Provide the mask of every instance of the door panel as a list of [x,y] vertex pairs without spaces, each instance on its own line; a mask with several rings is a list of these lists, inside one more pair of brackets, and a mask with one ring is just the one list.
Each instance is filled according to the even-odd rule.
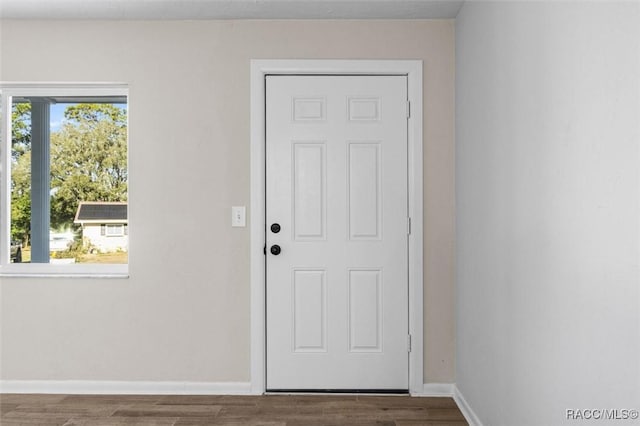
[[[268,76],[266,83],[266,205],[267,235],[266,287],[267,337],[267,390],[290,389],[408,389],[408,285],[406,76]],[[277,244],[282,251],[275,256],[269,249]],[[269,230],[273,223],[281,224],[279,233]]]
[[358,143],[348,142],[348,191],[349,235],[351,240],[374,239],[381,240],[381,204],[382,198],[381,189],[381,173],[380,142],[362,142]]
[[293,271],[292,283],[293,291],[293,335],[294,339],[293,344],[294,352],[327,352],[326,341],[327,327],[326,320],[327,316],[326,295],[326,272],[322,270],[302,270],[298,269]]
[[294,142],[292,146],[293,186],[293,224],[294,240],[298,241],[311,240],[325,240],[326,216],[326,154],[326,144],[322,142]]
[[349,342],[350,352],[382,352],[382,301],[381,288],[382,280],[380,269],[368,269],[364,270],[349,270]]

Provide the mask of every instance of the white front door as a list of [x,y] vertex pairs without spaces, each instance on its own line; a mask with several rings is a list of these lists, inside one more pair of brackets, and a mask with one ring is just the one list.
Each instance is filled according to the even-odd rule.
[[408,227],[407,184],[407,82],[406,76],[266,76],[266,268],[267,390],[408,390]]

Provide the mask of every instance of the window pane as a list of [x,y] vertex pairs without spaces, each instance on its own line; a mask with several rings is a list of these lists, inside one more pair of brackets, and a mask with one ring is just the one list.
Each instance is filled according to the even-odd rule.
[[110,236],[122,236],[123,234],[123,225],[107,225],[106,234]]
[[[127,206],[128,171],[127,166],[127,110],[126,97],[28,97],[12,99],[11,221],[12,261],[43,263],[128,263],[128,236],[123,233],[123,226],[128,223]],[[112,225],[107,234],[110,239],[106,242],[102,226],[105,221],[122,222]],[[13,246],[21,246],[21,260],[13,255]]]

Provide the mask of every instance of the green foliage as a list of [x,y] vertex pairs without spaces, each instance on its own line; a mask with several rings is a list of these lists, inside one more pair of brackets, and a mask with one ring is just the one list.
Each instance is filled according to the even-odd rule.
[[13,103],[12,108],[12,159],[17,161],[21,156],[30,150],[31,134],[31,103]]
[[11,189],[12,193],[11,210],[11,240],[18,240],[27,246],[30,230],[31,208],[31,172],[30,168],[31,160],[31,103],[14,103],[12,107],[12,166],[12,174]]
[[88,254],[91,248],[89,245],[85,245],[80,241],[74,241],[67,250],[61,251],[57,251],[51,252],[50,257],[54,259],[67,259],[74,258],[77,263],[81,263],[83,257]]
[[[127,201],[127,132],[126,111],[114,105],[108,104],[75,104],[65,108],[65,122],[59,131],[51,133],[50,139],[51,173],[51,228],[71,227],[80,201]],[[12,238],[27,242],[29,232],[31,211],[30,192],[30,108],[18,111],[14,105],[12,129],[14,129],[12,173]]]
[[65,112],[66,121],[61,130],[51,135],[51,186],[52,190],[51,211],[51,223],[54,227],[72,223],[80,201],[127,201],[127,174],[126,115],[124,111],[116,106],[108,104],[76,104],[68,107]]
[[26,151],[17,161],[14,165],[12,172],[12,179],[11,224],[11,239],[20,241],[25,245],[29,244],[28,238],[30,233],[31,217],[31,194],[30,171],[30,163],[31,153]]

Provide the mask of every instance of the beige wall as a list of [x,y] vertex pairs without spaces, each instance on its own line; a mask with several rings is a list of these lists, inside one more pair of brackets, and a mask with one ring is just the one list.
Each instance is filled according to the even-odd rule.
[[45,279],[1,279],[1,378],[5,380],[51,379],[237,382],[249,381],[250,334],[249,329],[249,229],[230,227],[230,205],[249,205],[249,60],[254,58],[287,59],[313,58],[420,59],[424,60],[425,255],[425,382],[454,382],[453,269],[454,204],[454,23],[444,21],[253,21],[121,22],[5,21],[0,28],[0,78],[9,81],[110,81],[130,84],[130,280]]

